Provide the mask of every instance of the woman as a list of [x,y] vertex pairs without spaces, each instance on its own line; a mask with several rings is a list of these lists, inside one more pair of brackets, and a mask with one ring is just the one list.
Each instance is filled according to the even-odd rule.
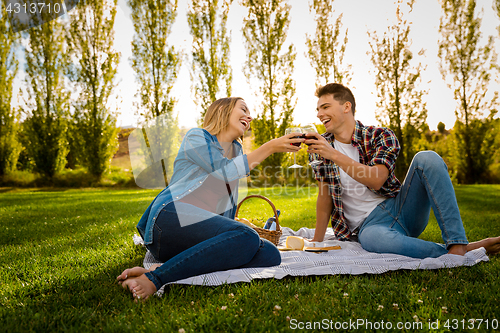
[[239,139],[249,127],[252,118],[245,102],[240,98],[224,98],[216,101],[208,108],[204,120],[203,129],[196,128],[188,131],[181,145],[174,164],[174,170],[170,184],[153,201],[144,213],[137,226],[146,246],[155,259],[165,263],[157,266],[152,271],[139,267],[127,269],[117,278],[124,288],[129,288],[135,299],[145,299],[157,291],[164,284],[189,277],[216,271],[248,267],[266,267],[280,264],[281,258],[278,249],[267,240],[260,239],[255,231],[242,223],[234,221],[238,191],[237,180],[248,176],[249,172],[271,154],[278,152],[295,152],[301,149],[291,144],[303,142],[305,139],[293,138],[301,134],[293,133],[270,141],[247,155],[243,154]]

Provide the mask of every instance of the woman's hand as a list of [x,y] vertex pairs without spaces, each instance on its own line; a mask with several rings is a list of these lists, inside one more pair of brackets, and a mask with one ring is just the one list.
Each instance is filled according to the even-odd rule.
[[291,133],[272,140],[265,144],[269,144],[272,148],[273,153],[284,152],[297,152],[301,149],[300,144],[306,140],[299,137],[302,136],[302,133]]
[[[248,164],[251,171],[254,168],[265,159],[274,153],[281,152],[297,152],[301,149],[299,145],[306,140],[303,138],[299,138],[303,133],[291,133],[281,137],[271,140],[267,142],[258,148],[247,155]],[[294,144],[298,146],[292,145]]]

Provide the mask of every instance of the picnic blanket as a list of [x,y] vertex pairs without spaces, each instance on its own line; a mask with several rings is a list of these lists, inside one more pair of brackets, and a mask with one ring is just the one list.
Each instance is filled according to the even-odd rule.
[[[394,254],[382,254],[365,251],[358,242],[336,240],[332,230],[328,228],[325,239],[328,245],[340,245],[342,249],[319,253],[313,253],[302,251],[287,251],[281,252],[282,261],[279,266],[260,268],[247,268],[216,272],[192,277],[174,282],[176,284],[215,286],[227,283],[249,282],[255,279],[273,278],[278,279],[288,276],[331,275],[344,274],[356,275],[363,274],[380,274],[390,271],[406,269],[410,270],[450,268],[461,266],[472,266],[480,262],[489,260],[485,249],[481,248],[468,252],[463,256],[446,254],[437,258],[418,259]],[[279,244],[284,246],[287,236],[299,236],[311,239],[314,234],[314,229],[304,228],[294,232],[291,228],[282,227],[283,234]],[[143,262],[146,269],[158,263],[148,251]],[[134,241],[136,245],[143,244],[142,239],[134,234]],[[163,293],[164,286],[158,292],[159,296]]]

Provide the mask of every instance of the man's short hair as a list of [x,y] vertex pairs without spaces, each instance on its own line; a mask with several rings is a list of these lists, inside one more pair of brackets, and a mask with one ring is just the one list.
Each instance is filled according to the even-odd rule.
[[355,99],[350,89],[338,83],[330,83],[323,86],[318,87],[314,95],[319,98],[325,95],[331,94],[335,100],[342,104],[348,101],[351,103],[351,109],[354,116],[355,112]]

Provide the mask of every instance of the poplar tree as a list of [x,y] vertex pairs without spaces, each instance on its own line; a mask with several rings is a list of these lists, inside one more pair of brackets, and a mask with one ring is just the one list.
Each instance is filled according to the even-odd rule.
[[2,1],[0,4],[0,177],[15,169],[20,150],[20,146],[16,138],[18,129],[18,111],[11,106],[14,79],[18,72],[19,64],[16,58],[15,51],[18,45],[19,34],[14,33],[9,23],[9,19],[4,9],[4,4]]
[[[292,114],[296,104],[295,93],[295,82],[292,77],[296,55],[293,44],[285,48],[285,43],[290,22],[289,12],[291,7],[286,1],[274,0],[245,0],[241,3],[248,8],[248,16],[244,20],[243,34],[246,48],[247,58],[244,67],[244,72],[248,80],[254,87],[258,87],[256,93],[261,97],[260,112],[252,124],[253,133],[255,137],[254,144],[259,146],[268,141],[283,135],[287,127],[291,126],[293,120]],[[272,155],[261,164],[265,171],[267,166],[279,168],[283,162],[284,153]],[[275,180],[275,172],[272,172],[271,179]],[[258,83],[253,84],[251,79],[255,79]]]
[[438,54],[440,60],[440,69],[444,80],[448,80],[448,85],[453,91],[457,104],[455,113],[457,118],[454,130],[454,137],[456,141],[456,155],[459,159],[457,172],[459,181],[465,183],[475,183],[480,180],[486,170],[490,153],[488,147],[484,145],[484,138],[491,126],[491,121],[496,111],[498,92],[494,93],[493,97],[487,99],[488,86],[493,74],[493,70],[496,60],[493,37],[491,35],[483,44],[480,30],[482,19],[476,11],[476,0],[440,0],[443,11],[439,29],[441,35]]
[[27,141],[26,146],[27,152],[34,164],[34,170],[45,176],[50,178],[63,169],[66,163],[66,156],[68,152],[67,133],[69,106],[69,93],[66,88],[64,73],[67,67],[67,55],[65,47],[64,29],[59,20],[51,20],[47,17],[46,23],[29,29],[27,33],[28,40],[25,50],[26,65],[25,70],[26,74],[25,78],[27,99],[25,99],[26,109],[26,119],[23,123],[23,129]]
[[[177,15],[177,0],[128,0],[135,32],[132,43],[132,66],[136,74],[136,80],[139,86],[136,96],[140,100],[135,104],[138,114],[146,121],[142,125],[142,156],[149,156],[147,161],[143,161],[146,165],[159,164],[163,175],[163,184],[168,186],[168,176],[173,169],[173,160],[177,152],[177,146],[179,138],[178,120],[173,111],[177,100],[172,96],[171,91],[176,80],[181,63],[181,53],[172,46],[168,46],[168,38]],[[138,138],[137,132],[133,137]]]
[[73,140],[77,149],[76,154],[78,159],[89,171],[94,177],[101,178],[102,174],[109,169],[111,160],[117,148],[117,139],[116,116],[110,108],[109,103],[111,94],[115,85],[115,77],[120,55],[113,47],[114,37],[114,23],[116,12],[117,0],[81,0],[75,9],[69,13],[70,21],[67,36],[69,52],[73,62],[70,71],[70,75],[76,86],[79,95],[75,98],[73,120],[71,129]]
[[192,0],[187,16],[191,34],[193,38],[191,75],[193,83],[193,89],[195,96],[195,102],[201,109],[201,116],[199,122],[201,124],[207,109],[217,98],[224,97],[219,95],[219,92],[225,91],[225,96],[231,96],[232,71],[230,65],[230,53],[229,44],[231,40],[226,27],[228,13],[232,0]]
[[[414,145],[427,128],[426,121],[427,116],[426,103],[421,99],[427,92],[418,88],[421,78],[422,64],[413,65],[413,54],[411,50],[411,40],[409,36],[411,28],[409,23],[402,16],[401,2],[399,0],[397,10],[397,23],[391,26],[380,36],[375,33],[370,33],[371,60],[375,68],[375,82],[378,97],[377,106],[378,112],[376,116],[378,121],[395,132],[401,147],[400,155],[396,163],[396,170],[398,177],[404,177],[413,157],[416,153]],[[411,0],[407,2],[410,13],[415,0]],[[418,55],[423,55],[423,49]]]
[[333,4],[334,0],[314,0],[310,6],[310,11],[315,13],[316,29],[314,39],[306,34],[306,43],[308,50],[306,54],[309,58],[312,66],[316,71],[316,86],[324,85],[330,82],[343,83],[341,84],[348,85],[350,81],[349,71],[352,66],[343,64],[345,50],[348,40],[348,29],[346,29],[343,39],[341,38],[342,14],[337,17],[334,24],[332,23],[333,19]]

